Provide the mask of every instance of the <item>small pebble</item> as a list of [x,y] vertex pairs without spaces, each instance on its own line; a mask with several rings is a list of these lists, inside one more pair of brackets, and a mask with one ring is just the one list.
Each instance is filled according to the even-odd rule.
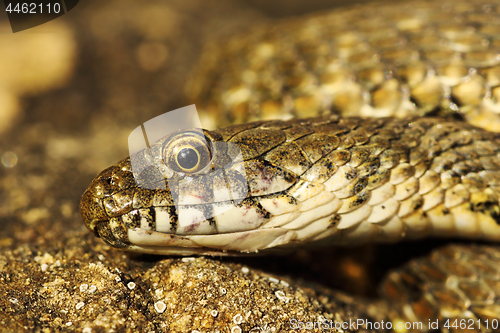
[[281,281],[280,280],[273,277],[270,277],[268,278],[271,283],[273,283],[277,284]]
[[241,314],[236,314],[233,318],[233,322],[238,325],[239,323],[240,325],[243,321],[243,316],[242,318]]
[[289,299],[283,291],[276,291],[275,294],[278,298],[280,300],[286,303],[288,303]]
[[163,313],[166,309],[166,305],[163,301],[159,301],[154,304],[155,310],[159,313]]

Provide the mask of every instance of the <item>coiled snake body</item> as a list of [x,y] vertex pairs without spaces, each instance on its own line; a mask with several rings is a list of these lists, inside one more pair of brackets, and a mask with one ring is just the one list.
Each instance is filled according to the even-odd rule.
[[[382,3],[344,9],[256,29],[250,34],[230,39],[225,47],[207,51],[187,90],[196,103],[204,126],[219,129],[171,134],[131,159],[150,165],[139,178],[152,185],[159,179],[168,181],[168,188],[151,189],[136,185],[129,157],[99,174],[82,196],[81,213],[86,226],[110,245],[133,251],[164,254],[236,254],[281,250],[314,243],[347,244],[372,241],[387,242],[431,236],[460,237],[500,241],[500,135],[494,132],[500,131],[500,6],[486,1],[467,2],[422,1],[393,4]],[[381,290],[395,304],[386,316],[424,322],[437,318],[471,319],[475,331],[491,331],[492,320],[500,317],[500,270],[497,264],[500,252],[496,246],[447,246],[389,276]],[[476,319],[489,320],[490,327],[480,326]],[[161,168],[150,161],[164,161]]]

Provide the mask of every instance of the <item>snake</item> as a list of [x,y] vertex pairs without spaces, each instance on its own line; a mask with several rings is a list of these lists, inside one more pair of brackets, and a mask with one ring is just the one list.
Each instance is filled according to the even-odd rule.
[[203,127],[169,132],[145,148],[101,172],[83,194],[79,208],[86,228],[112,246],[127,251],[168,255],[238,255],[289,251],[303,246],[350,245],[371,242],[393,242],[434,237],[480,240],[487,244],[448,245],[389,274],[380,290],[390,305],[377,307],[380,316],[424,322],[423,332],[431,330],[430,321],[440,317],[443,332],[467,328],[481,333],[496,330],[500,316],[500,249],[494,244],[500,240],[500,51],[500,5],[490,1],[433,1],[377,2],[333,10],[266,24],[208,47],[185,87],[188,96],[195,104]]

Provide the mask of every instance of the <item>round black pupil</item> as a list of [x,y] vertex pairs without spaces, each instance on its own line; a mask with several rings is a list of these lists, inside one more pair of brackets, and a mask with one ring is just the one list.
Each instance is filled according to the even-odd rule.
[[197,153],[194,149],[190,148],[184,148],[179,151],[179,152],[177,156],[177,160],[180,166],[185,169],[191,169],[197,166],[198,162],[198,155]]

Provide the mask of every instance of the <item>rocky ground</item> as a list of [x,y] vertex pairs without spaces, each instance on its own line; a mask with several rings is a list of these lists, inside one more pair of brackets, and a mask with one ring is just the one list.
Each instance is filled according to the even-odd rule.
[[315,322],[326,320],[346,321],[368,316],[354,309],[352,298],[330,291],[342,284],[344,290],[373,297],[374,284],[365,278],[370,273],[360,263],[371,261],[376,252],[368,247],[357,251],[343,250],[300,251],[285,257],[223,258],[176,258],[128,255],[106,245],[88,232],[82,223],[78,209],[80,196],[97,173],[127,155],[127,138],[132,129],[155,116],[188,104],[183,95],[183,86],[205,43],[245,29],[254,24],[331,5],[319,0],[313,6],[303,2],[225,1],[147,1],[83,1],[64,17],[24,32],[12,34],[5,17],[0,18],[0,267],[0,332],[52,332],[56,331],[95,332],[275,332],[292,329],[291,320]]

